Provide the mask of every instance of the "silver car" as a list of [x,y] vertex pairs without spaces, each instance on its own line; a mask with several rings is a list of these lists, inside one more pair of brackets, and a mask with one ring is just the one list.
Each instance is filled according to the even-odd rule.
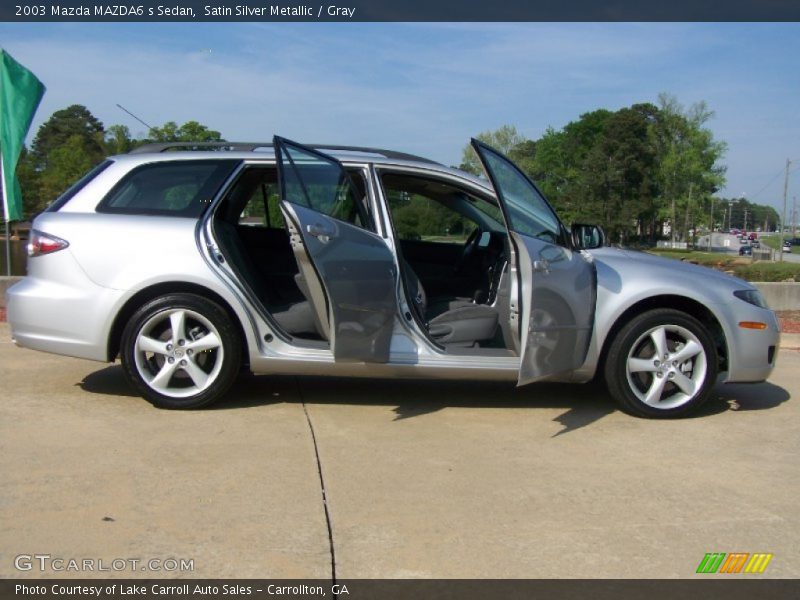
[[777,319],[753,285],[712,270],[605,245],[598,226],[575,224],[568,230],[534,184],[510,160],[475,139],[472,143],[487,174],[486,180],[409,154],[366,148],[301,145],[276,136],[272,144],[169,144],[144,147],[101,163],[35,219],[29,249],[28,276],[8,291],[8,316],[14,340],[19,346],[100,361],[120,360],[129,383],[156,407],[197,408],[222,398],[243,367],[258,373],[353,376],[512,380],[522,385],[541,380],[586,382],[601,376],[619,405],[632,415],[672,418],[690,413],[707,399],[716,383],[765,381],[775,365],[779,336]]

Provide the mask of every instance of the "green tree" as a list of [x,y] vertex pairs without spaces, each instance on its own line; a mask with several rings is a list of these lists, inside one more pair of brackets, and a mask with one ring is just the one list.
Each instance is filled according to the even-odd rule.
[[30,149],[18,168],[23,195],[24,211],[29,216],[40,212],[87,171],[102,160],[106,154],[103,125],[85,106],[76,104],[55,112],[38,130]]
[[604,108],[581,115],[578,120],[567,124],[561,132],[549,127],[540,140],[536,140],[536,153],[531,170],[527,172],[537,184],[566,221],[591,220],[590,215],[598,213],[591,206],[602,194],[592,187],[595,183],[590,176],[592,169],[598,170],[596,147],[613,113]]
[[[715,222],[728,229],[734,228],[749,231],[753,231],[759,228],[763,231],[774,231],[780,222],[780,215],[772,206],[755,204],[750,202],[744,198],[715,198]],[[723,226],[723,213],[727,215]]]
[[41,210],[40,203],[39,177],[30,152],[25,148],[23,148],[17,166],[16,174],[18,178],[23,195],[23,207],[24,217],[28,219]]
[[583,180],[586,186],[585,204],[580,216],[588,216],[590,221],[604,224],[611,239],[623,242],[634,234],[640,233],[642,222],[646,221],[652,207],[653,187],[652,176],[655,154],[649,143],[649,124],[646,112],[633,107],[619,110],[605,119],[602,131],[594,138],[594,142],[584,161]]
[[[509,125],[504,125],[498,129],[493,131],[486,131],[474,136],[479,140],[487,144],[502,153],[508,155],[515,148],[528,141],[524,136],[517,131],[516,127]],[[477,175],[483,172],[479,160],[470,144],[467,144],[464,148],[462,154],[462,161],[460,167],[463,170]]]
[[537,143],[532,140],[525,140],[508,149],[508,157],[526,173],[530,173],[534,169],[537,151]]
[[213,141],[224,141],[219,131],[212,130],[196,121],[188,121],[179,127],[176,122],[171,121],[166,123],[161,127],[154,127],[149,130],[148,141],[157,142],[187,142],[196,141],[200,142]]
[[129,128],[123,125],[116,124],[109,127],[105,134],[105,147],[107,155],[123,154],[129,152],[142,142],[132,139]]
[[[597,222],[605,227],[613,240],[629,241],[635,236],[653,240],[662,234],[662,224],[667,220],[673,221],[673,229],[683,237],[694,227],[707,224],[710,219],[710,197],[725,181],[725,167],[719,163],[726,150],[725,142],[717,141],[706,125],[714,115],[702,101],[685,110],[673,96],[662,94],[657,104],[641,103],[615,111],[600,109],[586,113],[560,129],[548,128],[540,139],[533,141],[523,139],[511,125],[494,132],[484,132],[477,137],[505,152],[534,180],[565,221]],[[464,169],[474,171],[471,148],[464,150]]]
[[662,199],[661,216],[670,220],[673,239],[686,239],[693,224],[695,214],[702,223],[705,218],[705,211],[698,211],[698,205],[725,183],[725,167],[717,163],[723,156],[728,146],[723,142],[714,140],[712,132],[703,126],[714,116],[704,102],[694,104],[687,110],[671,95],[663,93],[659,97],[659,117],[654,128],[653,136],[658,158],[658,181]]
[[32,159],[37,170],[42,171],[46,169],[49,162],[50,154],[56,149],[67,143],[72,137],[78,137],[82,142],[81,146],[83,150],[89,157],[92,164],[99,162],[105,155],[104,137],[105,133],[103,125],[85,106],[76,104],[55,112],[38,130],[31,147]]
[[105,130],[102,123],[84,106],[76,104],[55,112],[39,129],[29,151],[23,151],[17,170],[23,192],[23,200],[26,214],[30,216],[42,210],[89,170],[109,155],[126,153],[148,141],[222,141],[220,132],[212,130],[196,121],[189,121],[180,126],[172,121],[150,130],[148,139],[134,139],[126,126],[116,124]]
[[33,207],[33,212],[37,212],[43,209],[53,201],[97,163],[93,148],[87,148],[87,141],[81,135],[73,135],[48,153],[47,166],[38,176],[38,205]]

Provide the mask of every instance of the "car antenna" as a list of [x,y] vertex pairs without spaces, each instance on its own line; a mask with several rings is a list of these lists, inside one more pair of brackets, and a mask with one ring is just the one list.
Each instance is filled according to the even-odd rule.
[[154,128],[140,118],[124,107],[121,104],[117,103],[116,106],[129,115],[141,123],[148,128],[148,132]]

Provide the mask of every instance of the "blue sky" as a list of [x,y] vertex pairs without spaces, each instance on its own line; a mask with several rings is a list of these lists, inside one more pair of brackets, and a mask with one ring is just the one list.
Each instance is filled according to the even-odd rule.
[[[0,45],[39,76],[48,89],[33,125],[34,130],[54,111],[74,103],[84,104],[107,125],[123,123],[135,134],[144,134],[146,129],[115,106],[120,103],[152,125],[195,119],[219,131],[229,140],[269,141],[274,132],[300,141],[370,145],[419,153],[448,164],[458,164],[464,144],[476,133],[511,123],[529,138],[538,138],[548,126],[559,128],[594,108],[615,109],[656,99],[660,91],[674,94],[684,106],[704,99],[717,115],[709,124],[717,139],[727,141],[728,186],[721,193],[782,207],[783,166],[787,158],[800,160],[800,24],[613,24],[599,23],[401,24],[397,23],[273,24],[17,24],[1,23]],[[789,197],[800,194],[800,170],[792,175]]]

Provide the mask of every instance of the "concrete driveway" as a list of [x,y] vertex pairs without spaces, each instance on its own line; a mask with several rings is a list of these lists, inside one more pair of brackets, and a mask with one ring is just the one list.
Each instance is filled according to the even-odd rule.
[[[112,575],[138,577],[330,578],[334,553],[337,578],[385,578],[691,577],[707,552],[773,552],[765,577],[800,577],[800,521],[796,504],[800,485],[800,406],[790,398],[800,395],[800,352],[783,351],[770,384],[719,386],[714,399],[696,418],[667,422],[646,421],[621,414],[600,390],[582,386],[540,385],[518,390],[510,385],[279,377],[244,377],[218,408],[194,412],[157,411],[128,390],[119,367],[15,349],[5,324],[0,325],[0,467],[4,483],[0,492],[0,577],[93,576],[91,572],[16,571],[13,558],[21,554],[82,559],[193,559],[193,572],[123,571]],[[328,520],[324,509],[321,480],[328,500]]]

